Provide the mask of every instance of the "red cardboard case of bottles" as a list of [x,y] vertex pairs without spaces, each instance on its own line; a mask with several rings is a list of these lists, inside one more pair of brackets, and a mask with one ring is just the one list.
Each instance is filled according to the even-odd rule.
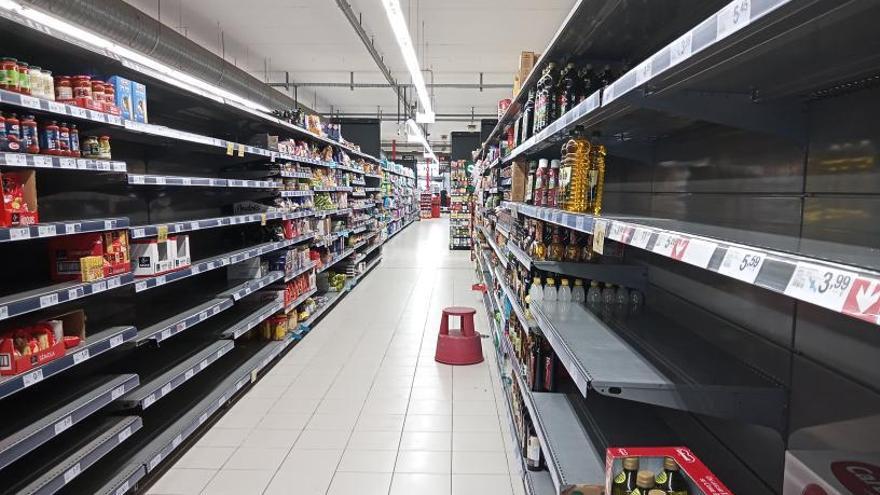
[[606,493],[611,494],[611,485],[614,479],[615,467],[619,470],[620,462],[624,457],[650,458],[654,459],[661,465],[665,457],[670,457],[675,460],[680,469],[700,492],[691,495],[733,495],[732,491],[723,484],[697,457],[693,452],[684,447],[628,447],[626,448],[609,448],[606,452]]

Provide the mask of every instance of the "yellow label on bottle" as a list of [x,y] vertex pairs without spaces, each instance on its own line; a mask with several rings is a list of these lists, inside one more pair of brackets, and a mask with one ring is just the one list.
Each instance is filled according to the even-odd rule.
[[626,476],[624,472],[620,472],[614,479],[614,483],[620,484],[626,481]]
[[655,483],[657,484],[661,484],[666,483],[666,482],[668,478],[666,471],[662,471],[656,475],[655,478]]

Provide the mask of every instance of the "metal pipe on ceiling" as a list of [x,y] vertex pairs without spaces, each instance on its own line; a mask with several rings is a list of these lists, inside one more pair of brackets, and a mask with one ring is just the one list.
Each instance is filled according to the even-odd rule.
[[[230,63],[141,11],[121,0],[67,0],[62,2],[55,0],[22,0],[22,2],[102,35],[118,43],[202,80],[270,108],[287,109],[297,107],[297,102]],[[299,104],[308,112],[314,111]]]
[[[305,82],[303,83],[296,83],[297,86],[304,87],[319,87],[332,88],[336,87],[353,89],[364,88],[395,88],[404,86],[409,87],[413,85],[392,85],[388,83],[355,83],[351,82],[347,83],[335,82]],[[482,84],[476,83],[426,83],[427,88],[452,89],[477,89],[481,91],[485,89],[510,89],[512,85],[504,83],[486,83]],[[283,87],[286,83],[269,83],[270,86],[277,87]]]

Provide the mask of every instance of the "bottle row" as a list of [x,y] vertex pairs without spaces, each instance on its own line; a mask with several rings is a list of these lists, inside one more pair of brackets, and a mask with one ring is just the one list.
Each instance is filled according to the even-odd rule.
[[38,122],[32,113],[25,115],[21,118],[15,113],[0,114],[0,151],[9,152],[23,152],[33,154],[42,154],[65,157],[79,157],[111,160],[110,137],[105,135],[99,136],[87,136],[81,142],[79,131],[76,125],[52,120]]

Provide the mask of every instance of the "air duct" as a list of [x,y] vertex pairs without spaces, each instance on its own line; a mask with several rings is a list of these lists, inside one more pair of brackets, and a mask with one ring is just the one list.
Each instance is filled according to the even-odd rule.
[[22,4],[27,4],[87,29],[197,78],[270,108],[277,109],[289,109],[295,106],[295,101],[254,77],[122,0],[68,0],[61,2],[54,0],[20,0]]

